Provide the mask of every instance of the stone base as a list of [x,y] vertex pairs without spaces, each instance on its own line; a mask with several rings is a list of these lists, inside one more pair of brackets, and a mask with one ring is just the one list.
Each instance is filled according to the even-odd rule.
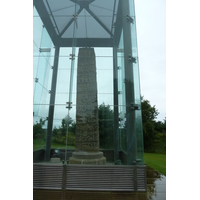
[[51,162],[55,163],[60,162],[60,158],[51,158]]
[[69,158],[69,164],[89,164],[102,165],[106,164],[106,158],[103,156],[103,152],[85,152],[79,151],[81,152],[74,152],[72,153],[72,157]]

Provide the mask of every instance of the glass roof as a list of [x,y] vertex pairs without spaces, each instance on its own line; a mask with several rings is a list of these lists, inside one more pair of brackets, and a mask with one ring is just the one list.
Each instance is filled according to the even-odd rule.
[[[81,39],[92,39],[94,46],[95,46],[95,39],[98,39],[97,43],[101,41],[105,43],[112,39],[114,34],[114,25],[116,21],[118,8],[119,0],[61,0],[57,1],[53,0],[35,0],[35,6],[42,20],[54,43],[62,45],[62,43],[68,41],[68,42],[74,38]],[[75,25],[76,30],[73,29]]]

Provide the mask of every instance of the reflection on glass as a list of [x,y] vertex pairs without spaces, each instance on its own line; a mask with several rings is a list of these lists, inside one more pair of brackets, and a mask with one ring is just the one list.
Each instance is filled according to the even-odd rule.
[[[33,111],[35,115],[38,115],[39,109],[39,105],[47,102],[49,97],[49,86],[50,82],[49,79],[51,74],[50,72],[51,62],[50,58],[51,52],[51,47],[52,43],[50,38],[45,28],[43,28],[42,31],[42,37],[40,47],[38,50],[40,52],[38,60],[38,63],[34,63],[34,72],[35,76],[34,78],[35,82],[34,87],[35,85],[34,92],[34,97],[33,102],[34,104]],[[47,49],[48,47],[49,51],[47,52],[42,52],[41,49]]]
[[[58,67],[57,84],[54,111],[51,149],[60,149],[53,154],[51,151],[51,156],[55,154],[61,154],[62,159],[69,160],[72,153],[71,149],[75,150],[76,142],[76,125],[83,119],[76,118],[78,109],[84,109],[84,105],[81,104],[77,105],[77,87],[78,77],[77,73],[78,67],[78,53],[81,48],[94,48],[96,62],[97,94],[97,100],[96,111],[98,115],[99,145],[101,151],[110,150],[111,153],[115,148],[114,137],[114,106],[118,107],[118,122],[116,122],[119,132],[119,151],[125,158],[127,155],[127,137],[133,133],[137,133],[131,144],[136,144],[137,158],[137,164],[144,164],[142,126],[141,110],[134,110],[135,116],[135,120],[133,129],[131,133],[127,133],[127,120],[129,116],[126,116],[127,108],[131,106],[126,104],[126,89],[125,76],[127,55],[124,55],[124,39],[123,35],[125,31],[121,30],[122,24],[115,23],[118,18],[117,15],[119,0],[98,0],[90,2],[88,7],[84,5],[87,1],[81,6],[77,3],[70,1],[63,1],[59,4],[53,1],[44,1],[44,5],[47,10],[47,16],[40,14],[44,22],[47,17],[53,25],[53,29],[47,31],[42,22],[36,10],[34,8],[34,24],[36,28],[34,31],[34,41],[33,45],[34,59],[33,77],[34,85],[34,124],[38,126],[40,119],[46,120],[42,127],[45,131],[48,122],[46,118],[48,115],[51,82],[52,72],[51,67],[53,67],[51,56],[54,49],[52,45],[52,39],[55,44],[58,39],[58,44],[61,45],[60,50]],[[140,98],[139,67],[138,63],[137,42],[135,20],[134,2],[130,0],[120,2],[129,3],[129,15],[133,21],[130,23],[131,33],[130,43],[132,51],[132,56],[137,59],[133,66],[133,74],[134,96],[133,103],[141,105]],[[115,60],[117,69],[116,75],[118,79],[116,83],[117,87],[118,104],[114,105],[114,100],[113,59]],[[106,45],[115,38],[116,58],[113,58],[113,46]],[[87,80],[94,76],[87,73]],[[66,109],[70,105],[65,102],[70,102],[71,109]],[[89,114],[85,119],[91,121]],[[39,142],[39,135],[35,134]],[[126,164],[126,157],[122,164]],[[86,99],[88,94],[84,94]],[[116,40],[116,34],[119,35]],[[45,140],[41,145],[45,144]],[[122,17],[128,17],[119,15]]]

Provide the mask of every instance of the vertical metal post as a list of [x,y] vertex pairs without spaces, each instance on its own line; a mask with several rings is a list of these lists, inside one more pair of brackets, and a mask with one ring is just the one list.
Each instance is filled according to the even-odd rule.
[[133,167],[134,173],[133,171],[134,179],[134,191],[138,191],[137,182],[137,169],[136,165],[134,166]]
[[67,170],[67,166],[65,163],[63,166],[62,182],[62,193],[61,200],[65,200],[65,196],[66,184],[66,177],[67,179],[66,175],[67,173],[66,174]]
[[128,165],[132,165],[134,160],[135,162],[137,153],[136,148],[136,133],[134,128],[135,118],[135,111],[131,109],[131,103],[134,103],[134,92],[133,71],[133,64],[129,59],[129,55],[133,56],[132,55],[132,51],[131,34],[131,28],[130,23],[127,19],[127,14],[129,17],[129,2],[128,0],[124,1],[120,0],[122,1],[121,6],[122,4],[122,24],[123,30],[124,50],[124,54],[125,74],[125,81],[126,101],[126,110],[127,140],[127,163]]
[[51,143],[52,132],[53,122],[54,111],[55,97],[56,92],[57,74],[58,69],[59,53],[60,48],[61,47],[57,46],[55,48],[54,62],[53,71],[51,87],[50,100],[49,110],[48,117],[47,132],[46,139],[45,156],[45,160],[47,163],[50,159]]
[[114,42],[113,53],[113,77],[114,101],[114,161],[117,161],[119,158],[119,125],[118,108],[118,77],[117,60],[117,50]]

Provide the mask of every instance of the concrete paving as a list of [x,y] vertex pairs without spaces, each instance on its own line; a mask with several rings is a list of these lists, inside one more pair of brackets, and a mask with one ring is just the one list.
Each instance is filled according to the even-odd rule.
[[111,192],[89,191],[72,191],[66,190],[64,194],[63,194],[61,190],[38,190],[34,189],[33,192],[33,199],[36,200],[68,200],[166,200],[166,177],[155,170],[147,166],[146,170],[147,180],[147,192]]

